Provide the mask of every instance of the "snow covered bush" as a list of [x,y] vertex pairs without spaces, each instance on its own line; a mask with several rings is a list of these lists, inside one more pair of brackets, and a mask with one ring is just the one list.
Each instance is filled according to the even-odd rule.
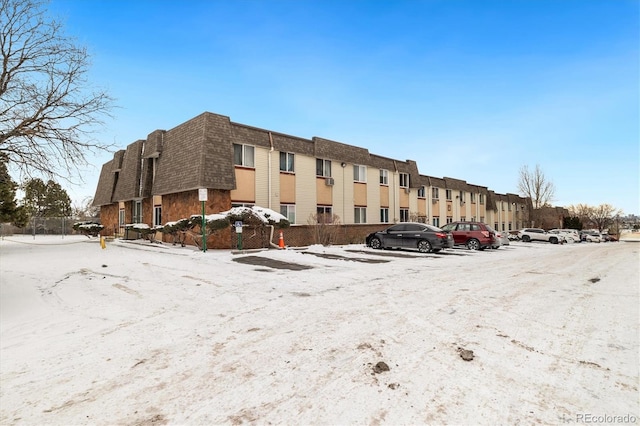
[[88,236],[97,237],[100,232],[104,229],[103,225],[97,223],[84,221],[86,222],[77,222],[73,224],[73,229],[78,232],[84,235]]

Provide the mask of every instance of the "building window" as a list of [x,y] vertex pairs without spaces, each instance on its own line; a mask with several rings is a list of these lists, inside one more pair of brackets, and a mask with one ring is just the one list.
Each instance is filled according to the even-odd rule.
[[354,181],[357,182],[366,182],[366,166],[362,165],[354,165],[353,169]]
[[162,226],[162,207],[160,206],[154,206],[154,215],[153,226]]
[[292,153],[284,152],[280,152],[280,171],[289,172],[294,172],[294,163],[295,155]]
[[366,207],[355,207],[354,210],[354,223],[366,223]]
[[255,163],[254,159],[255,155],[255,148],[249,145],[233,144],[234,150],[234,165],[242,166],[251,168],[255,167]]
[[409,220],[409,209],[405,209],[401,208],[400,211],[400,222],[408,222]]
[[453,222],[453,217],[451,216],[447,216],[446,221],[447,225],[448,224]]
[[119,218],[118,223],[119,221],[119,227],[124,227],[126,218],[124,209],[119,209]]
[[495,222],[494,225],[494,229],[497,229],[495,230],[499,229],[499,225],[498,222]]
[[460,219],[461,222],[466,222],[466,216],[462,216]]
[[419,198],[425,198],[426,190],[425,186],[421,186],[418,190],[417,195]]
[[470,193],[470,201],[471,203],[475,203],[476,201],[476,194],[474,193]]
[[508,203],[508,211],[511,211],[512,210],[512,206],[511,208],[512,204],[510,203]]
[[508,230],[511,231],[512,229],[512,224],[510,221],[508,225]]
[[484,194],[479,194],[479,203],[483,205],[484,205]]
[[254,206],[256,204],[250,203],[232,203],[232,207],[246,207],[250,208]]
[[142,223],[142,202],[140,201],[134,201],[133,204],[133,218],[132,223]]
[[465,195],[464,191],[460,191],[459,193],[459,197],[461,202],[465,202]]
[[439,217],[433,217],[432,221],[433,225],[434,226],[439,227],[440,225]]
[[432,198],[437,200],[438,198],[439,200],[439,189],[437,188],[432,188]]
[[388,170],[382,169],[380,169],[380,184],[383,185],[388,185],[389,180],[388,179]]
[[331,160],[316,159],[316,175],[320,177],[331,177]]
[[452,199],[452,190],[448,189],[445,192],[446,196],[446,200],[451,201]]
[[380,222],[383,223],[388,223],[389,221],[389,209],[387,208],[381,208],[380,211]]
[[405,188],[409,187],[409,174],[405,173],[400,173],[399,176],[399,186],[403,188]]
[[501,202],[501,210],[504,211],[505,209],[505,203],[503,202]]
[[332,207],[330,206],[317,206],[317,222],[320,223],[332,223]]
[[291,224],[295,224],[296,218],[295,211],[296,213],[295,205],[291,205],[281,204],[280,209],[280,213],[287,218],[287,219]]

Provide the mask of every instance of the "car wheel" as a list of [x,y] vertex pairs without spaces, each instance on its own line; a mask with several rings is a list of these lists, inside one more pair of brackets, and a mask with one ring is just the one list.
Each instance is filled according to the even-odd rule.
[[528,235],[524,235],[523,237],[522,235],[522,241],[525,242],[530,242],[530,237]]
[[427,253],[431,251],[432,249],[432,247],[429,241],[425,240],[420,240],[422,241],[419,241],[417,246],[419,251],[423,253]]
[[551,237],[549,241],[550,241],[550,243],[554,244],[558,244],[558,239],[554,237]]
[[374,249],[378,249],[382,248],[382,245],[380,239],[376,237],[375,237],[371,239],[370,243],[370,247]]
[[478,240],[476,239],[472,239],[468,241],[466,245],[469,250],[479,250],[480,248],[480,244]]

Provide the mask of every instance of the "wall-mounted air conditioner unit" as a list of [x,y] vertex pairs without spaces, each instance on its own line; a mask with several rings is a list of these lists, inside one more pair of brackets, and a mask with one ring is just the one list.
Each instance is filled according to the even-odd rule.
[[325,185],[329,186],[333,186],[334,184],[334,178],[328,177],[326,178],[325,179]]

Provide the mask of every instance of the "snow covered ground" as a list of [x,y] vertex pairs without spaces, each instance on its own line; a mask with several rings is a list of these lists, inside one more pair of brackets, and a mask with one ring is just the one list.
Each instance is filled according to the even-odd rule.
[[274,250],[237,254],[227,251],[199,251],[167,245],[113,241],[102,250],[98,241],[80,237],[15,237],[0,240],[0,425],[83,424],[99,425],[222,424],[511,424],[622,423],[623,415],[639,424],[639,322],[640,242],[558,245],[516,242],[494,251],[474,252],[458,248],[439,255],[397,251],[374,251],[361,245],[332,247],[312,246],[305,250]]

